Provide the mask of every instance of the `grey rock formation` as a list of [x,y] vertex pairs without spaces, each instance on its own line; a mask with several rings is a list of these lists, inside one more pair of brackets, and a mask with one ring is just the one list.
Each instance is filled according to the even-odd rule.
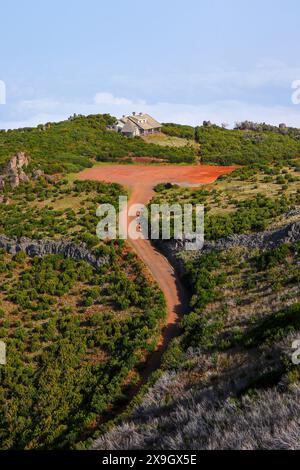
[[[247,235],[240,235],[234,234],[215,241],[206,241],[201,252],[203,254],[214,251],[219,251],[228,250],[235,247],[244,247],[251,250],[256,248],[263,249],[272,249],[284,243],[294,243],[300,241],[300,220],[292,222],[280,228],[275,230],[255,233]],[[183,263],[177,255],[185,251],[185,242],[178,240],[171,240],[165,241],[159,240],[154,243],[160,251],[162,251],[169,260],[178,270],[180,275],[184,272]]]
[[300,221],[296,221],[288,224],[287,225],[276,230],[270,231],[260,232],[248,235],[232,235],[213,242],[206,242],[202,251],[205,252],[227,250],[238,246],[245,247],[249,249],[253,249],[257,248],[264,249],[269,249],[274,248],[284,243],[294,243],[300,240]]
[[40,169],[34,169],[30,175],[27,175],[24,170],[29,164],[29,160],[27,156],[24,152],[19,152],[11,158],[2,170],[2,174],[0,174],[0,191],[4,190],[6,184],[13,189],[17,187],[22,183],[30,182],[30,178],[35,181],[43,177],[45,178],[47,182],[52,183],[56,181],[55,177],[50,175],[44,174],[44,171]]
[[288,211],[287,217],[295,217],[300,215],[300,207],[297,207],[293,209],[289,212]]
[[97,268],[109,263],[109,256],[103,256],[98,258],[89,251],[85,244],[76,244],[72,242],[60,240],[34,240],[24,237],[17,239],[11,238],[1,235],[0,238],[0,248],[13,255],[21,251],[26,253],[28,256],[32,257],[36,256],[41,257],[51,254],[60,254],[68,258],[71,258],[78,261],[81,260],[85,261],[94,267]]
[[28,182],[29,178],[24,171],[24,170],[29,164],[28,158],[24,152],[19,152],[11,158],[5,167],[3,173],[0,177],[0,189],[4,190],[5,182],[7,181],[9,185],[13,188],[18,187],[21,182]]
[[8,173],[13,172],[17,170],[22,170],[23,168],[28,166],[29,162],[28,158],[24,152],[18,152],[17,154],[10,159],[6,166],[6,167],[5,173]]

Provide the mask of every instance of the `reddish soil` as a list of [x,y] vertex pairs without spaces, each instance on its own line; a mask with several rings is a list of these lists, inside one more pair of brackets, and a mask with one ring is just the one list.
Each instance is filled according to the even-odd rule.
[[80,179],[101,180],[111,182],[117,182],[125,186],[133,188],[140,184],[150,189],[159,183],[169,182],[189,185],[192,184],[205,184],[214,182],[220,176],[231,172],[236,168],[231,166],[226,167],[222,166],[196,165],[163,165],[159,166],[145,165],[104,165],[102,166],[85,170],[79,175]]
[[[131,189],[129,205],[137,203],[142,204],[148,204],[154,193],[153,188],[159,183],[169,182],[184,185],[196,185],[212,183],[221,175],[232,172],[236,167],[206,166],[202,165],[192,166],[166,165],[162,166],[138,165],[106,165],[99,167],[85,170],[78,175],[78,179],[111,182],[115,182]],[[165,257],[153,247],[149,240],[134,240],[130,239],[129,243],[148,268],[164,293],[167,305],[167,323],[162,333],[162,339],[157,348],[156,352],[152,354],[147,363],[140,386],[144,384],[152,372],[160,366],[161,357],[170,342],[179,332],[178,322],[180,315],[188,310],[188,296],[177,275],[173,268]],[[131,222],[134,217],[130,217],[127,222]]]

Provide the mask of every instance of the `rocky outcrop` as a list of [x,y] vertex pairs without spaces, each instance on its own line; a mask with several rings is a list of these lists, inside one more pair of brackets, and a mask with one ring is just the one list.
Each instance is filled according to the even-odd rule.
[[24,170],[29,164],[29,160],[27,156],[24,152],[19,152],[11,158],[7,164],[2,168],[0,176],[0,191],[3,191],[5,189],[6,185],[10,188],[14,189],[20,185],[20,183],[25,183],[31,180],[35,181],[41,179],[39,178],[44,178],[47,182],[51,184],[56,181],[57,177],[45,174],[43,170],[39,169],[34,169],[31,174],[26,174]]
[[[300,220],[292,222],[278,229],[271,231],[260,232],[247,235],[238,235],[234,234],[215,241],[206,241],[201,251],[203,254],[207,252],[228,250],[235,247],[244,247],[250,250],[257,248],[262,249],[272,249],[284,243],[294,243],[300,241]],[[183,263],[177,255],[185,251],[185,242],[178,240],[171,240],[165,241],[159,240],[154,243],[160,251],[168,258],[171,263],[176,266],[180,274],[184,272]]]
[[24,152],[18,152],[17,154],[10,159],[6,167],[6,172],[8,173],[12,172],[21,171],[23,168],[28,166],[29,162],[28,158]]
[[285,226],[275,230],[256,233],[248,235],[231,235],[222,239],[212,242],[206,242],[202,251],[205,252],[227,250],[238,246],[245,247],[251,250],[256,248],[263,249],[269,249],[274,248],[284,243],[294,243],[300,240],[300,220],[295,222],[290,223]]
[[109,262],[109,256],[103,256],[98,258],[89,251],[85,244],[76,244],[72,242],[60,240],[34,240],[24,237],[18,239],[14,238],[9,238],[1,234],[0,239],[0,248],[13,255],[19,252],[25,252],[28,256],[32,257],[36,256],[41,257],[51,254],[60,254],[68,258],[71,258],[78,261],[81,260],[85,261],[94,267],[99,268]]
[[28,158],[24,152],[19,152],[11,158],[5,167],[0,178],[0,190],[4,189],[6,182],[12,188],[18,187],[21,182],[28,182],[29,178],[25,173],[24,169],[28,166],[29,162]]

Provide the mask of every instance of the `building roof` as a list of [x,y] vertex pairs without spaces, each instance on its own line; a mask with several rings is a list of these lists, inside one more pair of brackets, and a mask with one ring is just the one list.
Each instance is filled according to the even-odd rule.
[[163,127],[162,126],[162,125],[148,114],[139,113],[139,114],[128,116],[128,120],[132,121],[132,122],[140,128],[144,130],[154,129]]
[[133,122],[132,122],[128,119],[125,124],[123,128],[122,129],[122,133],[134,133],[134,132],[136,129],[136,127]]

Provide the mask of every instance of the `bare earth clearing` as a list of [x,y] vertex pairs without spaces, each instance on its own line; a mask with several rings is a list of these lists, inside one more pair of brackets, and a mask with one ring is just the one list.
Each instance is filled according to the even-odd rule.
[[[133,204],[147,204],[151,199],[154,193],[153,189],[157,184],[169,182],[184,185],[196,185],[212,183],[220,176],[234,171],[235,167],[212,166],[197,165],[191,166],[167,165],[162,166],[140,165],[135,166],[129,165],[103,165],[103,166],[85,170],[78,175],[78,179],[111,182],[118,183],[130,189],[130,195],[129,206]],[[188,309],[188,296],[175,271],[166,258],[154,248],[149,240],[134,240],[130,239],[129,243],[148,268],[164,294],[167,306],[167,323],[162,334],[162,339],[155,353],[150,357],[143,375],[143,383],[160,364],[161,357],[171,339],[179,333],[178,322],[180,315]],[[134,218],[129,218],[128,223]]]

